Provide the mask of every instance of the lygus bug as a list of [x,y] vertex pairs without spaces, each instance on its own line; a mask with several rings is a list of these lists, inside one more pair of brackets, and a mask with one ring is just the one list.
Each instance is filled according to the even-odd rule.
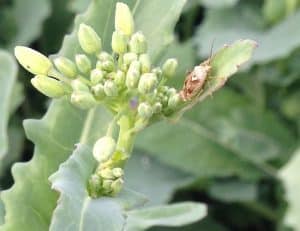
[[211,47],[210,56],[210,57],[199,65],[194,67],[193,71],[189,73],[186,77],[182,90],[180,91],[180,95],[183,100],[186,101],[190,100],[198,94],[201,93],[201,90],[206,82],[207,79],[211,70],[211,68],[210,61],[211,61],[213,45],[214,41],[213,42]]
[[181,91],[180,90],[180,94],[183,100],[186,101],[190,100],[201,91],[206,81],[211,69],[210,62],[210,57],[209,59],[205,61],[199,65],[194,67],[193,71],[188,74],[185,80],[184,85]]

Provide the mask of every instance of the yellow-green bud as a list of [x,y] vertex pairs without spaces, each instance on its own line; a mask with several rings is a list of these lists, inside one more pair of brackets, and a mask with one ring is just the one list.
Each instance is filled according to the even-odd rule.
[[45,95],[52,98],[56,98],[64,96],[66,94],[64,85],[59,81],[55,79],[42,75],[38,75],[31,79],[31,81],[32,85],[39,91]]
[[104,84],[104,91],[106,95],[111,97],[119,95],[118,94],[118,89],[116,85],[113,80],[107,80]]
[[105,92],[104,91],[104,87],[103,85],[99,83],[99,84],[96,85],[92,87],[92,91],[95,96],[97,100],[101,100],[105,98],[106,96]]
[[98,69],[95,69],[91,71],[90,78],[91,82],[93,85],[98,83],[102,80],[104,79],[104,73],[103,71]]
[[40,53],[30,48],[22,46],[16,46],[14,50],[15,55],[18,61],[25,69],[33,74],[38,75],[47,75],[49,71],[53,66],[51,62],[47,57]]
[[127,70],[126,81],[126,86],[130,89],[136,88],[138,84],[140,76],[140,66],[141,66],[139,61],[133,61],[130,65],[128,72]]
[[114,52],[118,54],[122,54],[126,52],[127,50],[127,39],[125,35],[118,31],[114,31],[112,37],[112,44],[111,42],[112,49]]
[[100,52],[101,48],[101,39],[98,35],[93,28],[87,25],[82,23],[83,24],[80,24],[78,32],[78,37],[79,43],[81,47],[83,50],[84,51],[89,54],[95,54]]
[[138,54],[146,53],[147,49],[147,44],[145,36],[140,32],[136,32],[131,38],[129,42],[129,45],[130,51],[135,53]]
[[106,77],[107,79],[114,80],[116,76],[116,72],[111,72],[109,73],[108,73]]
[[73,92],[71,96],[71,103],[78,107],[82,109],[89,109],[97,105],[97,102],[91,93],[83,91],[76,91],[78,92]]
[[108,136],[104,136],[96,141],[93,148],[93,155],[95,159],[99,162],[104,162],[108,160],[113,154],[115,152],[116,144],[115,140],[112,137]]
[[124,174],[124,172],[122,168],[113,168],[112,171],[113,176],[117,178],[119,178],[123,176]]
[[108,60],[106,61],[101,62],[101,69],[105,71],[110,72],[114,70],[115,68],[114,63],[111,61]]
[[72,80],[71,85],[73,90],[76,91],[82,91],[89,92],[89,87],[84,83],[78,79],[74,79],[76,80]]
[[137,60],[138,58],[137,54],[136,54],[132,52],[127,52],[129,53],[125,53],[123,56],[123,63],[127,65],[130,65],[132,62]]
[[173,95],[169,97],[168,103],[168,107],[170,107],[172,109],[176,108],[180,103],[181,102],[181,98],[179,94],[173,94]]
[[173,58],[166,60],[164,64],[163,65],[163,69],[162,67],[163,72],[163,76],[166,76],[168,78],[172,77],[175,74],[178,64],[177,60]]
[[160,102],[156,102],[153,106],[153,112],[156,113],[160,113],[162,110],[162,104]]
[[90,59],[85,55],[83,54],[77,54],[75,57],[75,61],[78,68],[81,73],[85,74],[89,73],[92,67]]
[[153,110],[151,106],[147,103],[143,102],[139,104],[138,109],[138,114],[141,118],[145,119],[149,119],[152,115],[153,114]]
[[155,74],[156,74],[156,75],[160,80],[162,73],[162,72],[161,68],[157,67],[153,69],[152,70],[151,72]]
[[107,193],[112,191],[111,184],[112,186],[113,180],[105,179],[107,180],[103,180],[102,186],[103,190]]
[[148,54],[141,54],[139,58],[139,60],[141,64],[141,72],[144,73],[150,72],[151,68],[151,63],[150,58]]
[[145,94],[150,93],[154,90],[158,83],[158,81],[156,75],[152,73],[146,73],[142,75],[139,81],[138,87],[138,91],[142,94]]
[[116,4],[115,23],[115,30],[118,31],[119,31],[128,36],[129,36],[133,33],[134,29],[134,22],[132,14],[129,8],[126,4],[119,2]]
[[101,179],[97,174],[93,174],[89,180],[89,189],[91,196],[91,197],[95,198],[99,196],[100,195],[98,195],[101,189],[101,183],[102,185]]
[[124,181],[120,178],[112,182],[111,186],[112,194],[113,195],[115,195],[120,192],[124,183]]
[[169,96],[170,97],[176,94],[177,92],[178,91],[174,88],[169,88],[166,93],[168,97]]
[[102,52],[98,55],[97,56],[98,59],[103,62],[106,61],[112,61],[113,63],[113,58],[109,53],[102,51],[104,52]]
[[119,70],[118,70],[115,76],[115,77],[114,81],[119,88],[123,87],[125,84],[126,76],[125,78],[125,73]]
[[63,57],[59,57],[54,60],[54,63],[57,69],[65,76],[72,79],[75,78],[76,78],[77,72],[76,66],[70,59]]
[[103,169],[99,171],[100,176],[105,179],[114,179],[115,177],[111,169],[107,168],[105,169]]

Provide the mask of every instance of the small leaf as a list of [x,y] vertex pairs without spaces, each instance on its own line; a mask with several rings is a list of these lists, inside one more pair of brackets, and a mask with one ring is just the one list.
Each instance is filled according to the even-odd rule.
[[129,212],[127,214],[127,219],[125,227],[125,231],[137,231],[144,230],[153,226],[169,226],[174,227],[186,225],[192,223],[205,217],[207,213],[206,206],[200,203],[188,202],[182,202],[184,203],[179,203],[171,205],[159,206],[147,208]]
[[117,231],[121,230],[125,221],[123,215],[125,211],[141,205],[145,203],[146,199],[141,195],[128,190],[123,190],[116,198],[103,197],[96,199],[90,198],[87,191],[87,183],[96,166],[97,162],[93,158],[91,149],[84,145],[78,145],[74,152],[68,160],[60,166],[59,170],[49,178],[52,184],[52,188],[60,192],[60,196],[58,205],[54,211],[50,227],[50,231],[57,231],[70,230],[74,231],[85,230],[98,230],[100,227],[104,230]]
[[285,223],[296,230],[300,230],[300,202],[299,198],[300,188],[299,181],[300,183],[300,169],[300,149],[298,149],[294,154],[294,155],[290,160],[280,171],[279,175],[282,180],[286,190],[286,196],[288,203],[288,209],[287,213],[285,217]]
[[17,72],[17,66],[14,60],[10,54],[0,50],[0,106],[0,115],[1,113],[0,120],[0,159],[6,152],[8,147],[8,143],[7,130],[8,122],[11,106],[14,83],[15,83]]
[[186,107],[182,110],[185,111],[189,109],[197,103],[203,100],[208,96],[211,96],[213,92],[214,92],[223,86],[229,77],[230,77],[237,72],[239,67],[250,59],[254,50],[256,46],[255,42],[251,40],[240,40],[230,45],[225,45],[223,48],[213,55],[209,62],[211,67],[211,71],[210,71],[203,89],[199,96],[194,98],[191,102],[187,102]]

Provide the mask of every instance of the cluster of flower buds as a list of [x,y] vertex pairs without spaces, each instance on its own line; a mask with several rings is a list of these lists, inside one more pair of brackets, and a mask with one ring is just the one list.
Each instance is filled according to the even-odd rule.
[[[148,46],[144,34],[139,31],[134,33],[134,24],[133,17],[127,5],[123,3],[116,3],[115,30],[112,35],[111,44],[112,54],[102,50],[102,40],[92,27],[83,23],[79,25],[77,36],[82,52],[74,57],[56,57],[53,61],[36,51],[26,47],[19,46],[15,48],[15,54],[20,64],[35,76],[31,81],[32,85],[39,91],[47,96],[52,98],[67,97],[71,103],[82,109],[89,109],[101,104],[108,108],[116,115],[122,111],[128,113],[135,120],[137,130],[146,125],[155,117],[166,117],[177,111],[183,101],[178,91],[174,88],[165,85],[168,79],[174,76],[178,64],[176,59],[169,59],[160,67],[154,67],[151,62],[151,58],[147,52]],[[113,194],[119,191],[123,182],[121,169],[102,167],[92,176],[91,181],[98,183],[96,188],[94,183],[92,191],[96,194]],[[96,142],[93,153],[95,158],[99,163],[103,163],[111,158],[115,152],[115,141],[109,135],[101,138]]]

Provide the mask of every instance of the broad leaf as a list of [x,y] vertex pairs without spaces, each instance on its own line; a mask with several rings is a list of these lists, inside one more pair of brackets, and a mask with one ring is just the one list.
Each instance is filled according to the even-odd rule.
[[50,0],[16,0],[12,6],[11,13],[16,21],[16,27],[17,33],[9,44],[9,48],[13,48],[15,46],[20,44],[23,45],[27,45],[29,44],[40,35],[44,21],[49,16],[51,8]]
[[144,204],[147,201],[145,197],[127,190],[123,190],[116,198],[102,197],[98,199],[93,199],[89,197],[87,190],[87,183],[97,164],[88,146],[78,145],[71,157],[66,162],[62,164],[57,172],[50,177],[52,188],[60,192],[59,204],[55,210],[49,231],[57,231],[70,230],[74,231],[84,230],[89,231],[104,229],[102,230],[120,231],[124,225],[125,219],[123,215],[125,211]]
[[13,88],[16,78],[17,71],[17,67],[15,62],[10,54],[4,51],[0,51],[0,106],[0,115],[1,113],[0,120],[0,158],[3,158],[3,155],[6,153],[8,146],[7,128],[8,124],[9,114],[11,107],[11,103],[12,103],[11,99],[13,92]]
[[265,163],[266,160],[281,156],[286,160],[293,149],[295,142],[289,131],[270,113],[260,111],[250,105],[248,101],[235,92],[223,89],[212,98],[205,101],[182,118],[175,124],[161,123],[153,126],[142,132],[137,141],[138,147],[146,151],[160,160],[165,163],[200,177],[213,177],[236,176],[249,179],[256,179],[261,177],[266,174],[273,177],[276,172],[269,164]]
[[[59,164],[65,161],[72,152],[75,143],[91,143],[103,134],[110,116],[106,111],[100,108],[86,112],[81,111],[74,108],[64,100],[57,100],[52,103],[45,117],[41,120],[30,120],[25,122],[25,128],[27,135],[35,144],[35,150],[33,159],[29,163],[16,164],[12,170],[15,182],[14,186],[9,190],[1,194],[6,208],[5,224],[1,228],[1,230],[25,230],[36,231],[48,230],[52,213],[56,205],[57,195],[49,186],[48,177],[58,169]],[[171,41],[173,28],[183,6],[186,0],[175,1],[169,0],[162,2],[158,0],[149,1],[138,1],[132,0],[127,2],[132,8],[135,16],[137,30],[142,30],[145,34],[150,45],[150,52],[154,59],[165,49],[165,45]],[[105,0],[94,0],[85,14],[77,17],[74,32],[65,38],[62,48],[58,54],[73,58],[75,53],[80,51],[76,37],[76,33],[79,23],[84,22],[94,27],[101,37],[103,41],[104,49],[109,50],[111,34],[113,29],[114,8],[117,1]],[[157,13],[153,18],[153,12]]]
[[127,214],[127,219],[124,231],[137,231],[144,230],[153,226],[169,226],[173,227],[186,225],[194,222],[205,217],[207,213],[206,206],[200,203],[188,202],[176,203],[178,204],[160,206],[147,208],[129,212]]
[[[259,8],[249,7],[250,3],[246,2],[244,8],[242,4],[234,8],[229,9],[209,10],[204,22],[198,29],[197,35],[194,39],[198,46],[198,56],[208,56],[210,52],[210,47],[215,38],[214,49],[218,49],[225,43],[229,43],[236,40],[236,39],[247,38],[256,40],[259,46],[253,58],[250,62],[249,65],[260,63],[265,63],[270,61],[288,56],[292,51],[300,45],[300,39],[298,27],[298,23],[300,19],[300,11],[288,17],[283,21],[277,24],[273,27],[265,31],[262,30],[261,19],[259,15]],[[287,36],[281,36],[283,35],[289,35]]]
[[300,230],[300,202],[299,197],[300,187],[299,183],[300,179],[300,169],[300,149],[298,149],[295,153],[293,157],[280,171],[280,177],[282,180],[284,184],[286,191],[286,196],[288,203],[288,209],[287,213],[285,217],[285,223],[291,227],[295,230]]
[[146,206],[152,205],[156,205],[165,203],[170,200],[172,195],[176,188],[182,187],[190,183],[194,180],[194,177],[160,162],[154,158],[150,156],[137,151],[132,156],[126,166],[125,171],[125,181],[128,187],[133,189],[146,195],[149,200]]

